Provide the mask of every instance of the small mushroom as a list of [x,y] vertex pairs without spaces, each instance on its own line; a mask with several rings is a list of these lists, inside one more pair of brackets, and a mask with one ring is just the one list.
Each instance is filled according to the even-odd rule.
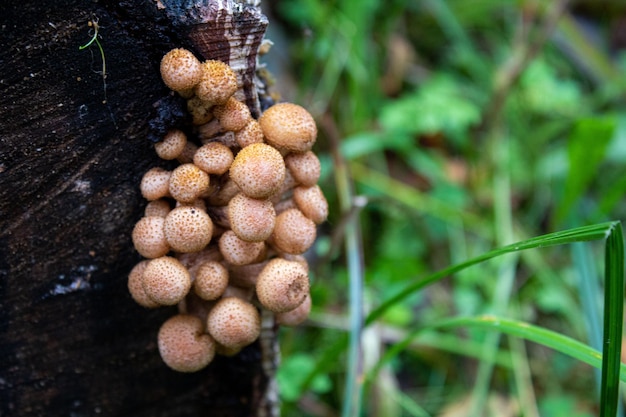
[[253,143],[261,143],[265,140],[260,125],[258,121],[251,118],[248,123],[240,130],[235,132],[235,139],[238,145],[243,148]]
[[155,151],[159,157],[165,160],[172,160],[178,158],[184,150],[187,143],[187,138],[184,132],[177,129],[173,129],[168,132],[163,139],[163,140],[155,144]]
[[181,301],[187,294],[191,287],[191,278],[187,269],[176,259],[172,257],[166,256],[150,260],[146,266],[143,275],[142,284],[146,295],[152,300],[160,305],[174,305]]
[[202,76],[202,69],[201,64],[197,58],[190,51],[181,48],[177,48],[170,51],[161,59],[160,70],[163,81],[169,88],[175,91],[184,92],[193,89],[200,80]]
[[258,276],[256,287],[257,296],[261,304],[269,310],[277,313],[281,313],[293,310],[304,302],[309,292],[309,282],[308,273],[306,269],[301,263],[287,260],[280,258],[276,258],[269,261]]
[[136,224],[132,232],[132,239],[135,249],[143,256],[147,258],[157,258],[163,256],[169,252],[170,248],[165,236],[165,221],[163,217],[149,216],[140,219]]
[[169,196],[169,183],[171,175],[171,172],[159,167],[155,167],[146,172],[142,178],[140,186],[140,190],[143,197],[150,201]]
[[297,183],[306,186],[312,186],[316,184],[320,177],[321,173],[321,165],[317,156],[311,150],[303,153],[290,153],[285,158],[285,163],[287,168],[291,173]]
[[240,239],[250,242],[261,242],[266,240],[271,234],[275,225],[276,216],[273,204],[268,200],[261,200],[248,197],[244,193],[239,193],[230,200],[228,204],[228,219],[232,230]]
[[216,142],[210,142],[200,147],[196,152],[193,159],[194,164],[199,168],[209,174],[221,175],[228,171],[234,159],[233,153],[226,145]]
[[210,261],[201,264],[199,268],[197,269],[193,283],[193,290],[199,297],[205,300],[215,300],[222,296],[228,285],[228,271],[221,263],[214,261]]
[[267,109],[260,117],[259,122],[267,142],[280,150],[291,152],[305,152],[311,149],[317,137],[317,128],[314,120],[310,113],[301,106],[291,103],[278,103]]
[[261,241],[259,242],[248,242],[241,239],[230,229],[222,234],[218,243],[220,251],[226,261],[233,265],[245,265],[258,262],[265,249],[265,243]]
[[314,222],[305,216],[301,211],[296,208],[292,208],[284,211],[276,217],[276,223],[271,237],[271,241],[278,250],[290,254],[301,254],[307,251],[311,247],[315,240],[316,236],[316,227]]
[[276,319],[278,324],[288,326],[296,326],[300,324],[305,321],[308,317],[310,313],[311,309],[311,299],[310,294],[307,294],[305,300],[299,306],[294,309],[290,311],[285,312],[276,314]]
[[143,288],[143,274],[149,261],[143,260],[133,267],[133,268],[129,274],[127,286],[133,300],[143,307],[150,308],[155,308],[161,306],[147,296]]
[[218,120],[223,129],[235,132],[244,128],[252,118],[250,111],[246,104],[232,97],[230,97],[224,104],[215,106],[213,110],[213,114]]
[[144,214],[146,217],[151,216],[162,217],[164,218],[171,210],[170,204],[167,200],[163,199],[158,199],[149,202],[145,207]]
[[240,150],[233,162],[230,169],[230,177],[239,187],[243,193],[252,198],[264,199],[269,197],[279,191],[284,181],[286,168],[281,154],[273,147],[263,143],[254,143]]
[[169,318],[161,327],[158,334],[158,346],[161,357],[167,366],[176,371],[181,372],[195,372],[206,367],[211,362],[214,357],[216,348],[214,340],[207,334],[203,332],[203,323],[201,319],[195,316],[180,314]]
[[215,60],[209,60],[202,63],[202,76],[195,88],[195,93],[197,97],[206,102],[215,105],[224,103],[234,94],[238,87],[236,74],[226,63]]
[[169,183],[169,192],[172,197],[177,200],[184,203],[189,203],[193,201],[209,189],[209,175],[193,164],[187,163],[176,167],[172,172]]
[[202,100],[198,97],[194,96],[187,101],[187,111],[191,114],[192,118],[192,123],[197,126],[203,125],[210,122],[213,118],[212,107],[214,106],[210,103]]
[[229,349],[239,349],[252,343],[259,337],[261,325],[260,316],[256,308],[248,302],[236,297],[221,298],[209,312],[207,319],[207,328],[210,335],[221,345]]
[[298,186],[293,191],[293,199],[296,205],[304,215],[318,225],[324,222],[328,216],[328,204],[321,189],[318,185],[308,187]]
[[198,252],[205,248],[211,240],[213,232],[213,224],[208,214],[204,211],[192,206],[181,206],[174,209],[166,216],[164,224],[164,231],[167,242],[174,251],[183,253]]

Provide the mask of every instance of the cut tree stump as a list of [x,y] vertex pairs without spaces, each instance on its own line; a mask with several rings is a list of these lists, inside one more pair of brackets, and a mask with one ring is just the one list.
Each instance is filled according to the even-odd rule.
[[[160,325],[177,311],[174,307],[147,311],[133,302],[126,288],[127,273],[141,259],[132,246],[131,231],[146,205],[137,188],[143,173],[153,166],[168,166],[157,157],[149,140],[149,122],[155,115],[155,103],[169,94],[159,77],[159,61],[172,47],[188,47],[201,56],[195,44],[198,30],[223,25],[226,19],[208,20],[200,27],[197,23],[212,17],[211,7],[234,7],[230,1],[70,1],[3,0],[0,9],[0,416],[243,416],[272,415],[277,405],[267,396],[268,378],[262,369],[262,350],[258,341],[233,358],[218,357],[207,369],[193,374],[176,373],[165,366],[159,356],[155,338]],[[88,21],[97,21],[106,63],[106,79],[102,75],[102,58],[96,42],[79,51],[94,35]],[[224,60],[238,51],[229,51],[227,37],[208,47],[221,52]],[[255,11],[253,5],[235,6],[238,18]],[[255,96],[246,90],[247,103],[254,107]]]

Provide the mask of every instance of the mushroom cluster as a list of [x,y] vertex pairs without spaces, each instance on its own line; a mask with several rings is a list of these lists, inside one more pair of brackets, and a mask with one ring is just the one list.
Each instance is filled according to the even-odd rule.
[[312,116],[301,106],[290,103],[279,103],[268,108],[257,121],[243,102],[237,99],[239,85],[237,76],[226,63],[212,60],[201,62],[187,49],[174,49],[163,57],[160,68],[163,81],[171,89],[185,98],[194,124],[187,132],[173,128],[154,147],[161,159],[179,161],[174,169],[152,168],[141,178],[140,191],[148,201],[144,217],[137,222],[132,233],[133,246],[145,259],[135,266],[128,276],[128,287],[133,300],[147,308],[178,305],[179,313],[163,324],[158,335],[158,347],[162,358],[169,367],[179,372],[194,372],[207,366],[216,354],[233,355],[257,339],[261,331],[260,308],[273,312],[278,323],[292,327],[306,320],[311,307],[307,261],[303,255],[315,242],[317,226],[327,219],[328,204],[317,182],[320,175],[320,161],[311,149],[316,139],[317,129]]

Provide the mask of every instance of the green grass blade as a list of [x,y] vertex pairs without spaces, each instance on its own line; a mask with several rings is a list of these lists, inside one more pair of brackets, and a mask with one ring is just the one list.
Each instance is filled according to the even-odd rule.
[[581,227],[553,233],[536,237],[499,248],[485,253],[479,256],[458,264],[446,268],[410,284],[394,296],[384,302],[370,313],[367,318],[365,324],[370,324],[380,317],[388,309],[413,293],[439,280],[469,267],[501,255],[528,249],[559,245],[568,243],[598,240],[606,238],[618,222],[608,222],[594,225]]
[[615,222],[609,232],[605,250],[605,275],[604,310],[604,343],[602,371],[600,410],[600,417],[612,417],[617,415],[619,392],[620,360],[622,336],[624,287],[624,250],[621,224]]
[[[367,376],[367,380],[374,378],[378,370],[402,351],[423,331],[437,329],[469,328],[470,327],[500,332],[537,343],[555,350],[594,367],[603,368],[602,354],[598,351],[581,342],[556,332],[521,321],[489,315],[482,315],[474,317],[458,317],[441,320],[415,329],[407,335],[405,339],[390,347],[377,366],[371,370]],[[616,383],[620,379],[626,383],[626,365],[620,365],[618,360],[616,370],[612,375]]]

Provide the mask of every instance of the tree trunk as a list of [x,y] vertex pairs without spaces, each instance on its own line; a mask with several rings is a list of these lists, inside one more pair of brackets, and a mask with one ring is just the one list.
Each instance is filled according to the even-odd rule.
[[[129,236],[145,205],[138,188],[143,173],[153,166],[166,166],[157,157],[148,138],[151,133],[167,127],[168,119],[155,119],[155,103],[169,94],[159,77],[160,58],[172,47],[187,47],[207,59],[235,60],[239,55],[250,72],[243,72],[245,102],[258,114],[258,103],[253,83],[256,48],[230,47],[229,37],[242,31],[241,22],[256,19],[249,42],[260,42],[267,22],[255,5],[237,6],[228,1],[136,0],[119,1],[39,0],[3,0],[0,6],[0,300],[0,416],[121,416],[246,416],[271,415],[276,406],[267,394],[269,380],[262,363],[262,350],[259,341],[232,358],[218,357],[207,369],[190,375],[170,371],[160,360],[155,338],[160,325],[176,312],[174,307],[147,311],[133,302],[126,288],[127,273],[140,259]],[[106,64],[105,76],[100,50],[95,42],[81,50],[95,32],[88,22],[95,21]],[[234,9],[235,17],[223,12]]]

